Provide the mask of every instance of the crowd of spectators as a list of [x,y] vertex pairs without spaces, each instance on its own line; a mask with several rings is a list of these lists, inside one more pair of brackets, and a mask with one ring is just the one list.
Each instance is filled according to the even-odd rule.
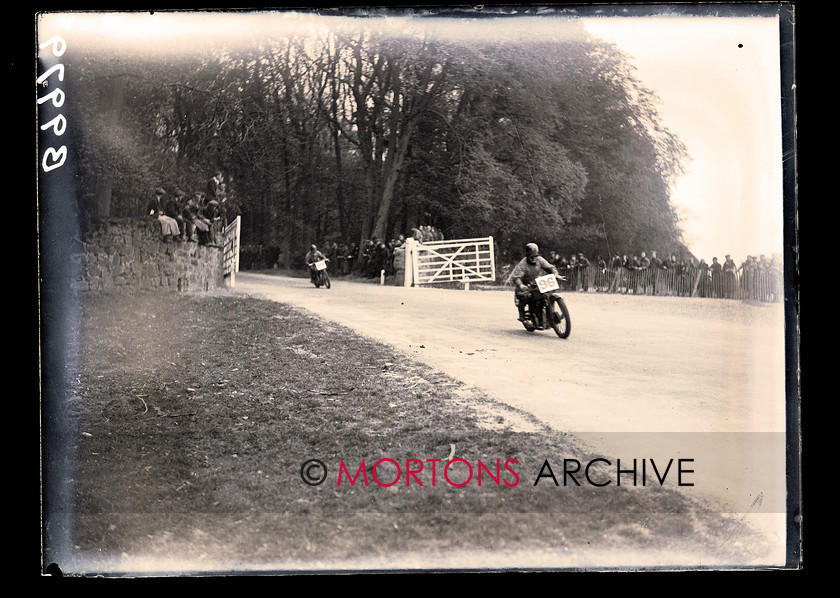
[[[561,289],[571,291],[727,298],[750,298],[763,301],[779,301],[782,296],[782,265],[778,256],[748,256],[739,266],[728,253],[722,261],[713,256],[711,263],[691,257],[685,258],[673,254],[662,260],[655,251],[633,254],[618,254],[606,258],[600,255],[591,260],[582,252],[563,255],[551,250],[543,256],[554,264],[563,278]],[[362,258],[358,274],[366,278],[379,278],[383,271],[387,278],[396,274],[395,257],[406,244],[406,236],[402,234],[388,242],[373,237],[364,243],[360,254],[358,244],[327,242],[322,250],[335,266],[335,275],[348,275],[354,271],[355,260]],[[433,226],[420,226],[411,229],[410,237],[422,243],[444,240],[442,232]],[[500,279],[503,283],[511,267],[505,267]]]
[[768,259],[765,255],[748,256],[739,266],[728,253],[722,263],[714,256],[711,263],[691,257],[687,259],[679,258],[673,254],[667,259],[661,259],[654,250],[648,257],[647,252],[641,252],[637,255],[615,255],[608,259],[598,256],[592,262],[582,253],[573,254],[568,258],[551,251],[548,257],[565,279],[562,283],[566,290],[665,295],[729,298],[750,298],[765,301],[780,300],[782,295],[782,263],[775,255]]
[[221,246],[223,242],[223,231],[228,222],[229,214],[228,195],[222,172],[218,170],[208,182],[204,191],[196,191],[189,196],[179,188],[175,189],[170,196],[164,188],[159,187],[154,190],[154,196],[147,205],[147,215],[159,223],[162,237],[165,242],[194,242],[202,245]]
[[[365,241],[362,246],[360,255],[358,243],[347,243],[329,242],[319,245],[324,253],[335,266],[334,275],[348,275],[354,271],[354,266],[357,259],[361,259],[359,274],[365,278],[379,278],[384,270],[386,278],[396,275],[395,257],[405,245],[408,239],[404,233],[387,241],[374,237]],[[423,225],[411,229],[410,237],[422,243],[444,240],[444,235],[439,229],[430,225]]]

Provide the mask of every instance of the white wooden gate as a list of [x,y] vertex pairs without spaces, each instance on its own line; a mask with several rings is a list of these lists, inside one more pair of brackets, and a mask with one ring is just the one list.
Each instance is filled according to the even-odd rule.
[[237,216],[235,220],[226,226],[224,230],[223,261],[223,272],[225,277],[230,276],[230,288],[235,287],[235,275],[239,270],[240,237],[241,225],[241,216]]
[[421,243],[413,239],[408,239],[406,257],[408,262],[406,272],[412,272],[412,277],[406,276],[406,286],[451,282],[463,283],[468,290],[470,282],[485,281],[495,282],[495,266],[493,237],[464,239],[425,242]]

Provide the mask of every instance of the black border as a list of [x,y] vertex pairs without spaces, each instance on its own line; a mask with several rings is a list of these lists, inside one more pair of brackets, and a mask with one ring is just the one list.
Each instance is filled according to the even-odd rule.
[[[682,3],[661,2],[512,4],[484,5],[482,15],[499,16],[514,7],[519,13],[537,14],[542,6],[562,11],[596,6],[607,15],[638,16],[657,13],[664,7],[676,7],[689,16],[715,15],[725,9],[728,16],[747,16],[779,10],[780,17],[782,104],[784,224],[786,381],[788,416],[788,448],[786,473],[788,481],[788,549],[786,569],[781,571],[759,571],[776,579],[787,574],[814,570],[805,564],[802,551],[803,467],[801,446],[795,439],[804,439],[806,422],[800,407],[801,391],[801,349],[799,185],[799,114],[798,105],[799,57],[801,53],[801,4],[795,1],[783,2],[716,2]],[[34,362],[30,365],[35,393],[50,395],[41,376],[52,367],[48,359],[39,365],[42,347],[53,343],[53,337],[41,329],[44,321],[65,314],[64,297],[55,286],[50,268],[63,273],[63,239],[45,256],[44,236],[56,233],[47,227],[36,230],[24,245],[30,253],[23,262],[26,297],[31,292],[31,317],[29,334]],[[47,6],[25,10],[19,7],[12,10],[13,15],[24,14],[23,20],[33,29],[18,28],[3,40],[7,47],[7,77],[15,81],[19,78],[32,85],[38,74],[33,55],[20,49],[37,50],[35,20],[39,12],[92,11],[109,10],[103,7]],[[114,10],[146,11],[205,10],[305,9],[327,12],[357,8],[365,13],[369,7],[336,3],[323,6],[295,4],[265,7],[253,6],[231,9],[229,3],[215,8],[208,3],[199,8],[186,6],[155,9],[122,7]],[[352,574],[356,577],[376,576],[382,587],[398,587],[401,593],[414,595],[413,584],[428,579],[425,573],[395,573],[386,571]],[[37,145],[32,144],[29,156],[36,156],[35,178],[29,190],[31,200],[25,213],[28,225],[39,222],[39,210],[52,206],[50,197],[38,193]],[[440,16],[475,15],[474,5],[391,4],[388,9],[434,11]],[[536,574],[541,580],[562,572],[539,573],[502,572],[504,581],[514,581],[513,590],[528,587]],[[241,577],[210,576],[193,580],[197,583],[211,582],[216,588],[224,588],[226,582],[241,581]],[[466,574],[474,590],[485,584],[474,584],[477,573],[441,572],[433,575],[440,581]],[[162,579],[135,579],[131,581],[149,584],[188,582],[181,577]],[[17,110],[20,114],[37,113],[29,94]],[[740,576],[738,571],[713,571],[716,579]],[[655,575],[709,574],[705,571],[681,572],[661,571]],[[73,583],[86,585],[109,580],[74,578]],[[339,575],[336,588],[346,588],[351,584],[345,575]],[[495,579],[488,588],[502,589],[495,583],[503,580]],[[59,579],[41,572],[41,579]],[[620,579],[633,572],[616,572]],[[23,127],[23,119],[16,119],[14,125]],[[29,128],[29,144],[34,141]],[[61,184],[73,183],[71,177]]]

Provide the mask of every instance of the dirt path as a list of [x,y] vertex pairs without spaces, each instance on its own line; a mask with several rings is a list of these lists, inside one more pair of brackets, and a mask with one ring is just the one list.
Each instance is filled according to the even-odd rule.
[[[783,307],[722,300],[592,294],[567,294],[572,323],[571,338],[561,341],[552,331],[527,333],[517,321],[511,293],[496,291],[463,291],[382,286],[336,280],[330,290],[316,289],[305,279],[240,272],[236,280],[236,291],[300,306],[393,347],[505,403],[528,412],[558,430],[575,435],[625,470],[637,459],[637,483],[641,484],[641,462],[653,459],[660,466],[672,460],[685,459],[686,480],[694,485],[681,488],[705,503],[726,512],[742,513],[751,527],[778,540],[780,562],[784,562],[785,484],[785,371]],[[577,455],[545,455],[553,464]],[[622,483],[632,483],[632,476],[622,478]]]

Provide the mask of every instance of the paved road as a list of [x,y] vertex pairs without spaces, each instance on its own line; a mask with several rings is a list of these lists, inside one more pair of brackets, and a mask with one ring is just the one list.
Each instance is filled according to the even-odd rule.
[[336,280],[330,290],[314,288],[307,279],[239,272],[236,279],[236,291],[300,306],[393,347],[507,404],[530,413],[560,431],[573,434],[608,457],[627,463],[634,458],[693,459],[695,487],[681,489],[725,511],[750,514],[752,523],[783,541],[785,504],[784,471],[785,445],[784,328],[782,306],[755,306],[736,301],[573,293],[565,296],[571,313],[572,333],[568,339],[560,339],[551,331],[528,333],[517,321],[511,293],[502,291],[458,291],[427,288],[405,288]]

